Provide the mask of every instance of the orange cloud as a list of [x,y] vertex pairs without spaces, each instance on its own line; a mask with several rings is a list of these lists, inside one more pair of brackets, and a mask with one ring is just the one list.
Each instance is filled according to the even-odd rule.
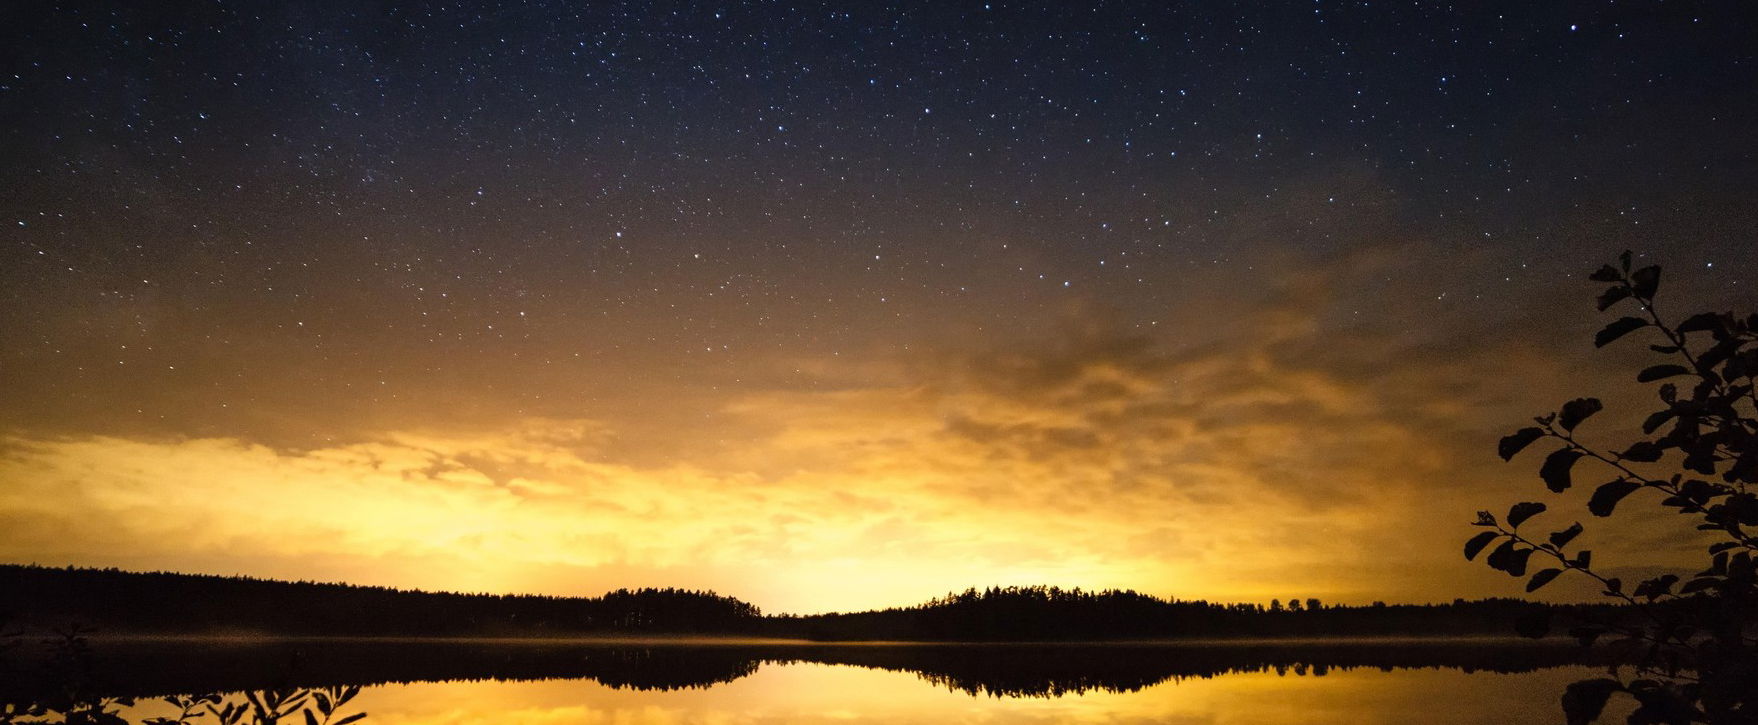
[[[1358,601],[1511,594],[1512,582],[1458,560],[1472,511],[1535,494],[1529,472],[1493,460],[1494,436],[1549,401],[1533,402],[1532,391],[1562,388],[1564,362],[1533,354],[1519,339],[1482,345],[1469,329],[1393,334],[1331,320],[1359,300],[1338,296],[1385,272],[1397,254],[1379,253],[1294,275],[1223,329],[1192,326],[1189,339],[1146,333],[1086,310],[1037,342],[813,362],[824,386],[761,386],[648,401],[620,417],[589,420],[501,415],[491,427],[401,424],[361,438],[300,449],[270,448],[241,437],[13,436],[0,462],[0,559],[360,581],[430,588],[594,593],[619,586],[674,585],[717,589],[777,610],[806,611],[906,604],[968,586],[1041,583],[1142,589],[1166,596],[1259,600],[1296,595]],[[1679,543],[1659,546],[1639,528],[1634,536],[1585,540],[1635,567],[1661,563]]]

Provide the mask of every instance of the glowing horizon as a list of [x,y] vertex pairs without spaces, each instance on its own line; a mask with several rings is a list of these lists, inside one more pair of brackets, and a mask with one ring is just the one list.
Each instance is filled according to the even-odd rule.
[[[1641,345],[1595,352],[1592,270],[1626,249],[1666,269],[1665,312],[1756,308],[1758,70],[1746,21],[1725,8],[1521,5],[1480,13],[1445,5],[891,3],[838,9],[524,4],[486,13],[468,5],[319,12],[302,5],[96,3],[19,10],[0,113],[0,464],[0,561],[147,568],[450,589],[584,594],[648,585],[714,589],[774,611],[882,608],[985,585],[1050,584],[1220,600],[1432,601],[1523,594],[1520,582],[1460,559],[1475,511],[1546,496],[1530,462],[1497,461],[1496,438],[1577,395],[1607,400],[1586,435],[1625,444],[1653,394],[1631,383]],[[1582,518],[1596,566],[1635,581],[1695,549],[1634,511],[1610,527],[1583,514],[1579,490],[1551,500],[1554,519]],[[1541,592],[1556,599],[1593,596],[1572,575]]]
[[[13,434],[3,442],[0,560],[350,582],[418,589],[580,595],[647,586],[711,589],[777,612],[844,611],[909,605],[971,587],[1022,585],[1133,589],[1162,597],[1239,601],[1316,597],[1329,602],[1428,601],[1514,594],[1505,578],[1461,565],[1456,549],[1472,510],[1522,493],[1531,474],[1494,460],[1491,444],[1522,400],[1510,390],[1480,389],[1477,399],[1497,406],[1457,439],[1396,420],[1452,421],[1468,399],[1430,412],[1411,407],[1395,393],[1421,390],[1459,372],[1424,362],[1363,382],[1285,352],[1336,338],[1313,322],[1325,312],[1284,301],[1203,346],[1176,349],[1104,322],[1075,327],[1053,344],[873,359],[816,371],[837,386],[747,390],[674,401],[669,420],[701,417],[685,429],[623,425],[611,420],[503,416],[478,427],[436,417],[429,428],[354,433],[345,441],[292,448],[232,437]],[[1625,538],[1598,539],[1594,546],[1626,567],[1661,566],[1681,545]],[[1578,598],[1589,592],[1563,582],[1552,596]],[[1518,351],[1495,349],[1483,359],[1521,359]]]

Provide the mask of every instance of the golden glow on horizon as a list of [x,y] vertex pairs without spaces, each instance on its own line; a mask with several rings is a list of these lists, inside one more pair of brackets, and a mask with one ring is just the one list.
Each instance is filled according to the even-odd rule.
[[[828,390],[745,392],[710,407],[696,429],[642,432],[637,421],[525,419],[487,431],[405,429],[309,450],[279,450],[233,438],[13,437],[0,458],[0,560],[344,581],[432,589],[592,594],[619,587],[674,586],[711,589],[752,601],[768,611],[807,612],[910,604],[971,586],[1046,584],[1139,589],[1162,596],[1224,600],[1318,597],[1327,601],[1430,600],[1509,593],[1507,581],[1456,561],[1464,521],[1479,503],[1504,499],[1526,482],[1416,427],[1393,422],[1378,389],[1312,370],[1288,369],[1260,351],[1177,358],[1132,339],[1095,336],[1034,354],[1011,353],[897,367],[867,383]],[[1619,542],[1599,543],[1608,557]]]
[[[1383,333],[1326,325],[1338,307],[1335,290],[1362,289],[1378,267],[1357,261],[1328,270],[1299,269],[1261,302],[1229,310],[1231,325],[1215,327],[1194,302],[1187,322],[1143,332],[1087,308],[1070,308],[1052,333],[977,347],[932,334],[937,344],[848,356],[777,351],[693,362],[681,376],[637,375],[619,389],[569,387],[605,368],[591,362],[539,379],[485,373],[470,391],[417,377],[402,386],[430,393],[384,398],[370,421],[316,412],[295,378],[264,378],[257,408],[204,437],[139,432],[49,434],[18,425],[0,439],[0,561],[171,570],[455,590],[592,595],[620,587],[667,586],[717,590],[779,613],[903,606],[969,587],[1040,584],[1141,590],[1160,596],[1238,601],[1317,597],[1329,602],[1432,601],[1519,594],[1519,583],[1459,558],[1475,509],[1537,494],[1532,471],[1500,463],[1493,442],[1550,390],[1580,390],[1584,364],[1505,339],[1440,356]],[[1591,525],[1580,542],[1630,572],[1667,563],[1693,545],[1636,524],[1615,539]],[[1551,597],[1591,597],[1589,587],[1564,579],[1544,592]],[[541,393],[545,410],[592,412],[592,418],[533,415],[525,407]],[[333,442],[287,446],[286,430],[335,436]],[[488,390],[519,377],[530,396],[495,398]],[[1643,409],[1607,396],[1611,411]]]

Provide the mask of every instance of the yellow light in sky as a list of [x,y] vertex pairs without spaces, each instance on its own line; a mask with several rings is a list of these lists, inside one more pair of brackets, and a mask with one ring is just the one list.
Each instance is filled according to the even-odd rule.
[[[1265,353],[1174,359],[1137,344],[1097,341],[1046,354],[979,358],[924,370],[905,367],[830,391],[755,391],[716,405],[691,430],[643,428],[641,420],[516,419],[473,430],[404,426],[362,439],[304,450],[276,449],[234,438],[12,437],[0,465],[0,560],[327,580],[434,589],[594,595],[620,587],[671,586],[715,590],[782,613],[909,605],[968,587],[1041,584],[1093,588],[1131,588],[1162,596],[1267,602],[1270,598],[1316,597],[1335,602],[1430,600],[1509,593],[1504,579],[1457,562],[1458,541],[1475,506],[1522,485],[1485,456],[1461,456],[1455,441],[1390,419],[1376,388],[1309,371],[1284,374]],[[1635,564],[1666,552],[1625,546],[1624,561]],[[1619,541],[1597,541],[1602,554],[1619,552]]]

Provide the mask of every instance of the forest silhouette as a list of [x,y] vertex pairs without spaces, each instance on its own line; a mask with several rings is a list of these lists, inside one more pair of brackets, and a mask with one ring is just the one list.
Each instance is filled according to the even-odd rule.
[[1056,697],[1093,691],[1130,692],[1167,681],[1254,672],[1313,677],[1350,669],[1444,668],[1511,673],[1570,665],[1614,663],[1622,654],[1607,646],[1584,650],[1568,642],[1497,638],[1535,610],[1620,616],[1618,607],[1555,607],[1508,599],[1434,605],[1327,606],[1305,600],[1295,607],[1170,601],[1128,591],[1087,592],[1046,587],[971,590],[910,607],[844,614],[765,616],[753,605],[708,592],[669,589],[621,590],[590,598],[431,593],[346,585],[110,570],[0,566],[0,606],[14,622],[0,635],[0,723],[125,723],[129,705],[152,698],[183,709],[184,719],[148,720],[149,724],[294,722],[309,710],[316,722],[355,722],[367,714],[340,711],[339,696],[371,685],[433,681],[584,679],[617,689],[660,690],[709,687],[746,677],[768,664],[817,663],[912,673],[929,684],[975,696]]
[[676,589],[617,590],[598,597],[434,593],[352,585],[113,570],[0,565],[0,613],[24,628],[44,633],[72,626],[90,627],[103,634],[318,636],[325,637],[558,637],[680,635],[781,638],[826,641],[1008,642],[1348,636],[1500,636],[1514,633],[1517,623],[1542,615],[1613,621],[1628,614],[1617,604],[1551,605],[1512,599],[1489,599],[1430,605],[1327,606],[1313,599],[1293,606],[1168,600],[1130,591],[1020,587],[973,589],[914,606],[850,613],[766,616],[753,604],[710,592]]

